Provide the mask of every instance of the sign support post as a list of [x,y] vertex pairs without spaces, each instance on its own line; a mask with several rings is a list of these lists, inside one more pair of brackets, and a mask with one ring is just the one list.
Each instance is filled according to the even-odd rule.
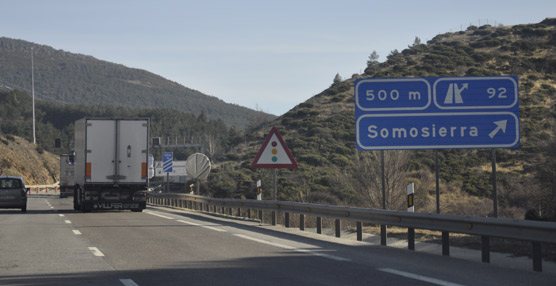
[[492,149],[492,174],[493,194],[493,203],[494,217],[497,218],[498,216],[498,203],[497,184],[496,165],[496,149]]
[[[386,209],[386,193],[385,172],[385,157],[384,150],[381,150],[381,163],[382,183],[382,201],[383,209]],[[382,224],[381,225],[381,245],[387,245],[387,229],[386,225]]]
[[440,203],[439,184],[439,151],[437,148],[435,151],[435,171],[436,191],[436,210],[437,214],[440,214]]
[[277,199],[277,175],[276,168],[273,168],[273,184],[274,198],[275,202]]

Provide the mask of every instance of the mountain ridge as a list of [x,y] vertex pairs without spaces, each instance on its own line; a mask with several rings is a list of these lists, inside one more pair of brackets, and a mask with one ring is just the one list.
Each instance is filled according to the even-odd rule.
[[264,118],[269,121],[277,116],[222,101],[214,96],[210,96],[145,70],[127,67],[123,65],[97,59],[90,55],[76,54],[62,50],[57,50],[49,46],[4,37],[0,37],[0,86],[9,89],[31,90],[31,48],[33,51],[35,92],[38,99],[74,104],[95,105],[112,105],[143,109],[154,108],[166,108],[188,112],[198,115],[204,112],[209,118],[220,119],[229,126],[235,126],[243,128],[250,126],[253,118]]

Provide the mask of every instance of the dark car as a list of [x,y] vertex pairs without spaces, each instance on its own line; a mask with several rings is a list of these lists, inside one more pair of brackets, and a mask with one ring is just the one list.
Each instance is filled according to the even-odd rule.
[[0,208],[21,208],[22,212],[26,212],[27,206],[27,192],[22,178],[18,176],[0,176]]

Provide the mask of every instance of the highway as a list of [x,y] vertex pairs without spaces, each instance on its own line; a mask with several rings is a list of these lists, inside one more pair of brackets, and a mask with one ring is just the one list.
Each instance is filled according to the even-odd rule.
[[73,212],[71,198],[60,198],[56,196],[33,196],[29,198],[27,214],[18,210],[0,209],[0,285],[259,285],[502,285],[554,285],[556,278],[554,274],[504,268],[493,265],[375,245],[337,243],[284,232],[272,227],[261,227],[260,223],[150,206],[144,212],[116,211],[85,213]]

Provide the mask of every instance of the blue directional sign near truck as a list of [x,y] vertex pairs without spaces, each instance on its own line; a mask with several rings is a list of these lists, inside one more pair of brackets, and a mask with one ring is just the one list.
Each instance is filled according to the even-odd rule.
[[356,143],[358,149],[363,150],[428,149],[491,148],[514,148],[519,146],[519,118],[518,79],[513,76],[489,76],[487,77],[450,77],[428,78],[360,79],[355,82]]
[[173,152],[164,152],[163,155],[163,172],[172,173],[173,171]]

